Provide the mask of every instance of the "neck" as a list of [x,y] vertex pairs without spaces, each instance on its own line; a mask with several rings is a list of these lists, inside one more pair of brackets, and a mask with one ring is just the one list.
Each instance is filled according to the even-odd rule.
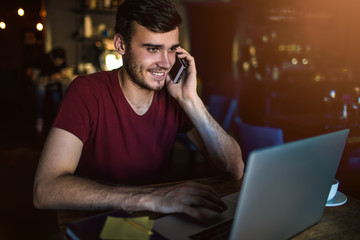
[[135,84],[134,82],[130,80],[124,68],[120,68],[118,72],[119,84],[123,92],[125,97],[132,108],[138,115],[142,115],[146,113],[149,108],[150,108],[154,94],[154,91],[146,89],[144,89]]

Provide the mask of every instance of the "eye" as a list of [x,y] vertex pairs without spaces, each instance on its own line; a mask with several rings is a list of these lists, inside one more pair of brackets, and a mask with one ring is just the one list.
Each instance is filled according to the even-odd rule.
[[178,47],[173,47],[169,49],[169,52],[175,52],[176,51]]
[[151,47],[147,48],[147,51],[151,53],[155,53],[159,51],[159,49],[155,47]]

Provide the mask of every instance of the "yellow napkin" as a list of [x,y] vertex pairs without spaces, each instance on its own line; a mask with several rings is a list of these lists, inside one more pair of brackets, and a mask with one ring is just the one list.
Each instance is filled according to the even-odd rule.
[[108,216],[102,230],[100,234],[100,239],[119,239],[126,240],[124,239],[148,240],[152,234],[151,230],[153,226],[153,220],[150,220],[149,217],[125,218],[114,217]]

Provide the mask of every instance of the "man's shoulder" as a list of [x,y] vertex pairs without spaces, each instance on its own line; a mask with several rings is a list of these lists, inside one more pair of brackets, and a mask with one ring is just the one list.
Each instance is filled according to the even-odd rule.
[[112,79],[116,76],[114,69],[113,71],[102,71],[89,74],[85,75],[80,75],[77,77],[76,77],[74,81],[82,83],[92,84],[103,83]]
[[81,75],[77,77],[73,80],[72,85],[74,85],[77,87],[92,89],[94,88],[96,89],[108,86],[113,82],[115,76],[116,78],[117,74],[113,71],[99,71],[101,72],[97,72],[85,75]]

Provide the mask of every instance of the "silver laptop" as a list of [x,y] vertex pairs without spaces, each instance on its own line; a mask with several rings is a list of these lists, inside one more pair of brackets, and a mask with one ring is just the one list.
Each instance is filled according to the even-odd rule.
[[227,239],[233,240],[246,239],[266,240],[277,239],[287,239],[293,236],[318,222],[322,216],[332,182],[335,176],[349,132],[349,129],[327,134],[255,151],[250,154],[240,193],[236,193],[222,198],[228,206],[228,210],[221,214],[213,213],[213,218],[209,221],[201,222],[180,214],[166,216],[155,221],[154,229],[165,237],[172,240],[193,239],[211,239],[207,237],[197,237],[201,233],[231,220]]

